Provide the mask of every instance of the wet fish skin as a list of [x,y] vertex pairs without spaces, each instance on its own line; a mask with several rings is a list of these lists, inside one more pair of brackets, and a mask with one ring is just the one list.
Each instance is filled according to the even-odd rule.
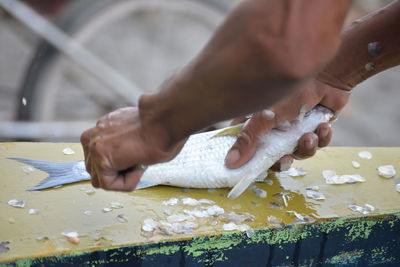
[[[292,122],[287,130],[274,129],[260,138],[259,146],[251,160],[237,169],[229,169],[225,167],[225,158],[229,150],[236,140],[236,135],[222,134],[227,129],[223,129],[191,135],[179,154],[172,161],[151,165],[146,169],[136,189],[144,188],[157,185],[166,185],[190,188],[215,188],[234,187],[227,197],[236,198],[261,175],[265,173],[272,165],[284,155],[293,153],[297,145],[298,140],[305,132],[313,132],[320,123],[330,121],[334,114],[328,109],[318,105],[304,117]],[[56,186],[90,179],[90,175],[85,171],[83,161],[68,163],[40,162],[36,165],[35,160],[12,158],[13,159],[33,166],[46,172],[50,175],[38,185],[28,190],[39,190]],[[238,131],[243,126],[236,126],[229,128]]]

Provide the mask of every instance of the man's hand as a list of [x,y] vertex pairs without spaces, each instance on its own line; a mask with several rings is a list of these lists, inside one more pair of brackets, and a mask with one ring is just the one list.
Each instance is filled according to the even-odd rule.
[[184,140],[175,145],[171,146],[164,137],[168,136],[159,125],[146,125],[139,113],[137,108],[123,108],[112,112],[102,117],[98,122],[96,126],[84,132],[81,137],[81,142],[84,150],[86,167],[92,178],[92,185],[97,188],[100,187],[107,190],[126,191],[133,191],[144,171],[142,165],[146,165],[170,160],[178,153],[183,145]]
[[[293,95],[280,103],[267,110],[253,114],[246,124],[243,130],[239,133],[237,141],[232,147],[227,156],[225,165],[229,168],[238,168],[251,159],[255,152],[259,141],[258,137],[265,134],[273,128],[284,127],[285,122],[291,121],[297,118],[301,112],[309,111],[318,104],[324,105],[332,110],[337,114],[346,104],[350,95],[350,92],[332,87],[315,79],[307,84],[303,89],[298,91]],[[317,147],[323,147],[328,145],[332,136],[332,130],[329,123],[321,123],[314,133],[306,133],[299,139],[298,148],[293,155],[286,155],[271,168],[271,170],[278,171],[285,170],[289,168],[294,158],[299,159],[304,159],[312,156],[316,153]],[[232,124],[243,122],[248,118],[242,118],[233,119]]]

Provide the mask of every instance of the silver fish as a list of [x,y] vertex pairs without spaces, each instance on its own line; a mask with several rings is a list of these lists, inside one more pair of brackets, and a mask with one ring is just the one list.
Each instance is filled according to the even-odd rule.
[[[236,169],[228,169],[225,165],[225,158],[229,150],[236,140],[236,134],[242,129],[243,125],[233,126],[218,130],[191,135],[178,155],[172,161],[151,165],[146,169],[136,189],[140,189],[158,185],[166,185],[189,188],[223,188],[228,187],[232,188],[227,197],[236,198],[258,178],[264,175],[271,166],[284,155],[293,153],[296,148],[298,140],[304,133],[314,131],[320,123],[330,121],[333,117],[333,113],[325,107],[317,106],[303,117],[290,123],[289,128],[284,130],[274,129],[265,135],[260,137],[259,145],[253,157],[244,165]],[[85,169],[85,165],[83,161],[64,163],[40,161],[28,159],[10,158],[30,165],[46,172],[50,175],[34,187],[27,190],[33,191],[91,179]]]

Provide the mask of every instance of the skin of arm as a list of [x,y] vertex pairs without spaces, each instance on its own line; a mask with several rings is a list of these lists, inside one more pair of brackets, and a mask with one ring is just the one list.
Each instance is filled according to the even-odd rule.
[[[337,113],[346,105],[352,89],[361,82],[386,69],[400,64],[400,1],[395,1],[390,4],[355,21],[349,26],[345,28],[341,35],[342,42],[338,52],[331,62],[312,80],[301,90],[295,93],[292,98],[271,108],[277,115],[273,120],[267,118],[261,113],[254,114],[240,134],[238,140],[233,146],[231,151],[239,151],[239,155],[234,152],[233,160],[227,161],[227,167],[236,168],[242,165],[252,157],[258,145],[258,136],[264,134],[277,125],[279,121],[295,119],[302,105],[307,104],[310,108],[319,103],[330,108]],[[315,134],[310,132],[299,140],[299,150],[292,155],[287,155],[281,161],[287,168],[293,160],[293,155],[297,158],[306,158],[315,154],[317,147],[327,146],[332,135],[332,131],[329,125],[320,125]],[[272,169],[276,171],[281,170],[281,165],[279,161]],[[238,118],[235,123],[243,121],[243,119]],[[291,114],[286,110],[292,110]]]
[[332,58],[337,50],[340,40],[340,33],[349,1],[284,1],[248,0],[242,2],[232,13],[220,28],[202,52],[158,93],[151,96],[142,96],[139,107],[144,119],[150,110],[149,119],[165,124],[164,128],[169,129],[170,140],[180,140],[192,133],[216,122],[256,111],[272,105],[297,90]]
[[219,28],[203,51],[177,75],[157,94],[142,96],[139,102],[139,109],[133,108],[121,109],[102,117],[94,128],[88,130],[82,134],[81,139],[85,155],[86,167],[92,178],[93,186],[111,190],[130,191],[134,189],[143,171],[139,170],[122,171],[138,164],[152,164],[172,159],[180,150],[187,136],[213,123],[266,108],[298,90],[334,56],[340,44],[340,31],[350,1],[319,0],[246,0],[239,5]]
[[366,79],[382,71],[400,64],[400,1],[393,1],[392,3],[355,21],[342,32],[342,43],[337,54],[333,60],[317,77],[318,80],[334,87],[346,90],[350,90]]

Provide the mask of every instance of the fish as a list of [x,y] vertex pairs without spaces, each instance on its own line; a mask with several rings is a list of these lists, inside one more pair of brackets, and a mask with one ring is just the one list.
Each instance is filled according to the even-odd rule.
[[[229,198],[237,198],[252,184],[258,179],[265,177],[270,167],[284,155],[293,153],[297,146],[299,138],[305,133],[314,131],[320,123],[331,121],[335,117],[331,109],[318,105],[311,110],[293,121],[283,129],[273,129],[264,135],[259,137],[259,144],[254,155],[247,163],[236,169],[230,169],[225,166],[225,159],[229,150],[235,142],[238,134],[245,124],[242,124],[212,131],[194,134],[190,136],[178,155],[170,161],[151,165],[145,170],[136,188],[141,189],[159,185],[165,185],[188,188],[232,188],[228,195]],[[37,185],[27,190],[32,191],[41,190],[82,181],[90,180],[90,174],[86,172],[84,161],[70,162],[51,162],[19,158],[8,158],[30,165],[50,174]]]

